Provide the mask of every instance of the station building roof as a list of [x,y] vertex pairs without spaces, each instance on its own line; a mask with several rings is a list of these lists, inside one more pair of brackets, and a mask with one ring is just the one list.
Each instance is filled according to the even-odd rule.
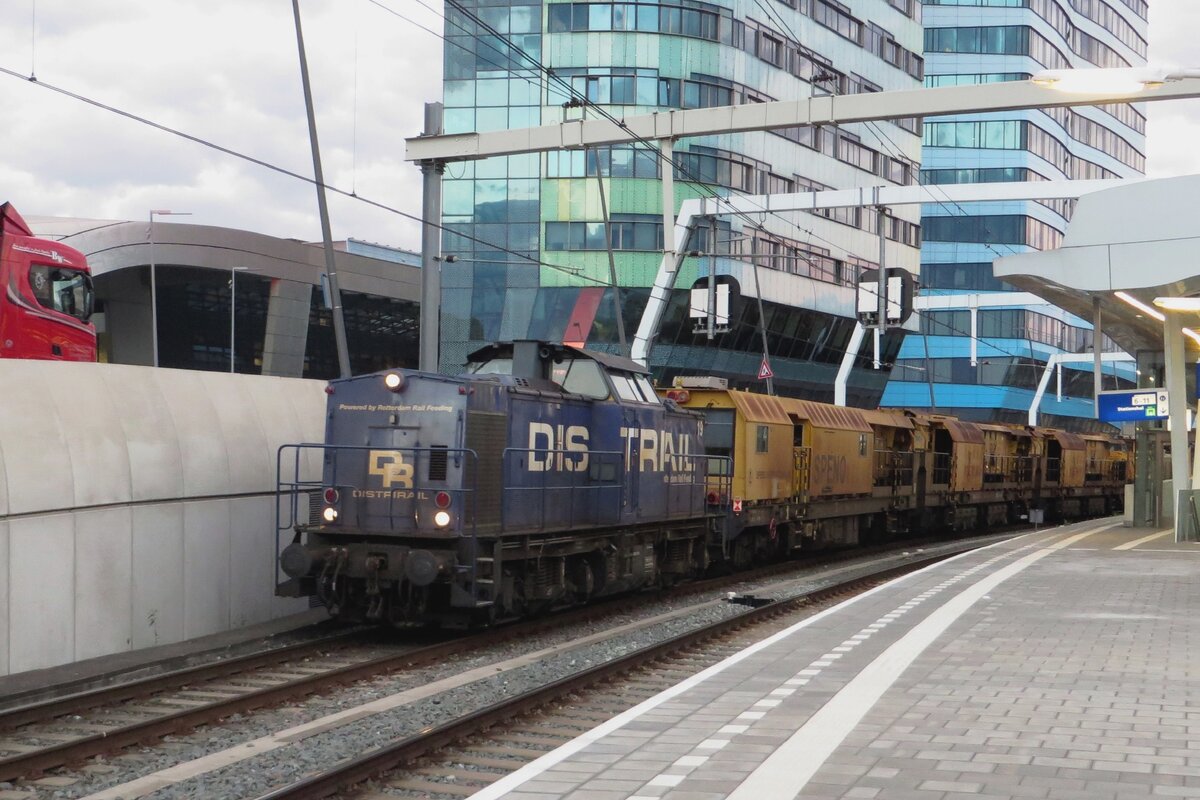
[[[1019,289],[1027,290],[1083,318],[1092,319],[1094,299],[1100,299],[1103,331],[1127,351],[1162,350],[1162,323],[1115,294],[1121,291],[1148,307],[1156,297],[1200,295],[1200,219],[1195,212],[1194,198],[1200,195],[1200,174],[1134,182],[1081,196],[1059,250],[1023,253],[996,259],[994,275]],[[1195,328],[1200,324],[1200,315],[1189,313],[1180,316],[1183,325]]]
[[[36,235],[75,247],[86,255],[94,277],[128,268],[146,266],[152,255],[157,268],[169,269],[174,265],[204,268],[227,272],[235,268],[246,268],[263,278],[278,278],[318,285],[325,265],[322,244],[275,237],[238,229],[155,220],[152,254],[149,221],[121,221],[78,218],[26,217]],[[351,240],[335,243],[335,260],[341,289],[384,297],[418,301],[420,297],[420,269],[410,252]]]

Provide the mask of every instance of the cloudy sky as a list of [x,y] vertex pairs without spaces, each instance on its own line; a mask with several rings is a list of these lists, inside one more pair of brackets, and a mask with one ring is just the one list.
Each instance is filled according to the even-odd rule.
[[[320,239],[315,192],[309,185],[39,86],[28,77],[300,174],[312,174],[291,4],[285,0],[0,0],[0,95],[5,134],[0,140],[0,201],[10,200],[25,214],[144,220],[150,208],[192,212],[190,222],[248,229],[282,237]],[[403,160],[403,139],[421,131],[423,102],[441,99],[441,40],[417,25],[441,31],[440,0],[302,0],[301,8],[326,180],[331,185],[417,216],[420,212],[420,172]],[[1200,173],[1200,100],[1149,104],[1149,173],[1154,176]],[[1151,61],[1200,67],[1200,0],[1151,0]],[[414,249],[420,244],[416,223],[350,198],[329,195],[334,238],[349,237]]]

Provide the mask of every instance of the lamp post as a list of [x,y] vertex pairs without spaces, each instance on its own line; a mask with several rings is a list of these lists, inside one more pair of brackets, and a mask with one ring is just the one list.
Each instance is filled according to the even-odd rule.
[[152,338],[152,363],[154,367],[159,367],[159,352],[158,343],[157,320],[156,275],[154,229],[154,216],[180,216],[191,215],[191,212],[175,212],[170,210],[152,209],[149,213],[148,237],[149,247]]
[[1157,66],[1115,68],[1053,69],[1040,71],[1032,76],[1031,83],[1064,92],[1078,94],[1093,94],[1132,93],[1160,88],[1165,83],[1200,77],[1200,69],[1188,69]]
[[238,272],[245,271],[257,271],[249,267],[231,267],[231,272],[230,289],[231,293],[230,334],[230,372],[235,373],[235,351],[236,319],[236,276]]

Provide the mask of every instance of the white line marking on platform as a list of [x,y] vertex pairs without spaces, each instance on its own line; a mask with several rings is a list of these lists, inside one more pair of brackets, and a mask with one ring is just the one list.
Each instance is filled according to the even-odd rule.
[[1128,542],[1124,543],[1113,548],[1113,550],[1128,550],[1136,548],[1138,545],[1165,537],[1174,533],[1174,529],[1168,529]]
[[[1011,544],[1016,540],[1038,535],[1042,532],[1031,531],[1016,538],[998,542],[950,557],[875,587],[824,610],[758,642],[627,710],[472,795],[472,800],[496,800],[616,730],[716,675],[799,631],[874,595],[916,578],[927,572],[989,550]],[[729,744],[729,740],[709,739],[697,746],[706,749],[719,749]]]
[[[1200,554],[1194,550],[1190,551],[1186,549],[1177,549],[1155,548],[1143,547],[1138,549],[1139,553],[1151,552],[1152,553],[1169,553],[1175,555],[1195,555]],[[1194,542],[1185,542],[1180,544],[1189,544],[1195,546],[1200,543]]]
[[[979,553],[1006,546],[1027,538],[1046,538],[1046,531],[1029,531],[1024,534],[950,557],[875,587],[805,619],[756,643],[627,710],[472,795],[471,800],[497,800],[615,731],[718,674],[799,631],[874,595],[937,569]],[[703,741],[696,749],[720,749],[729,744],[731,740],[714,738]],[[1034,541],[995,557],[993,561],[1045,544],[1040,541]],[[876,623],[862,632],[865,636],[884,626]],[[786,685],[803,685],[808,679],[790,679]],[[1121,523],[1113,523],[1088,532],[1100,532]],[[734,727],[745,729],[749,726],[724,726],[722,733]],[[969,571],[977,571],[981,566]]]
[[1114,524],[1081,533],[1041,548],[983,578],[943,604],[887,649],[850,681],[786,741],[778,748],[728,796],[726,800],[760,800],[765,797],[777,798],[798,796],[816,772],[882,696],[919,655],[980,599],[1000,584],[1023,571],[1041,559],[1082,539],[1118,524]]

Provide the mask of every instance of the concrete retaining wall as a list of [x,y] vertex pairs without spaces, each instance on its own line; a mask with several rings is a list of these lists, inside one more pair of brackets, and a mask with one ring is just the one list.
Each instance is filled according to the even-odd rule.
[[[0,361],[0,674],[9,674],[217,632],[304,610],[305,602],[274,598],[274,482],[276,449],[284,443],[322,440],[325,394],[319,381],[102,364]],[[306,465],[310,475],[320,474],[315,459]]]

